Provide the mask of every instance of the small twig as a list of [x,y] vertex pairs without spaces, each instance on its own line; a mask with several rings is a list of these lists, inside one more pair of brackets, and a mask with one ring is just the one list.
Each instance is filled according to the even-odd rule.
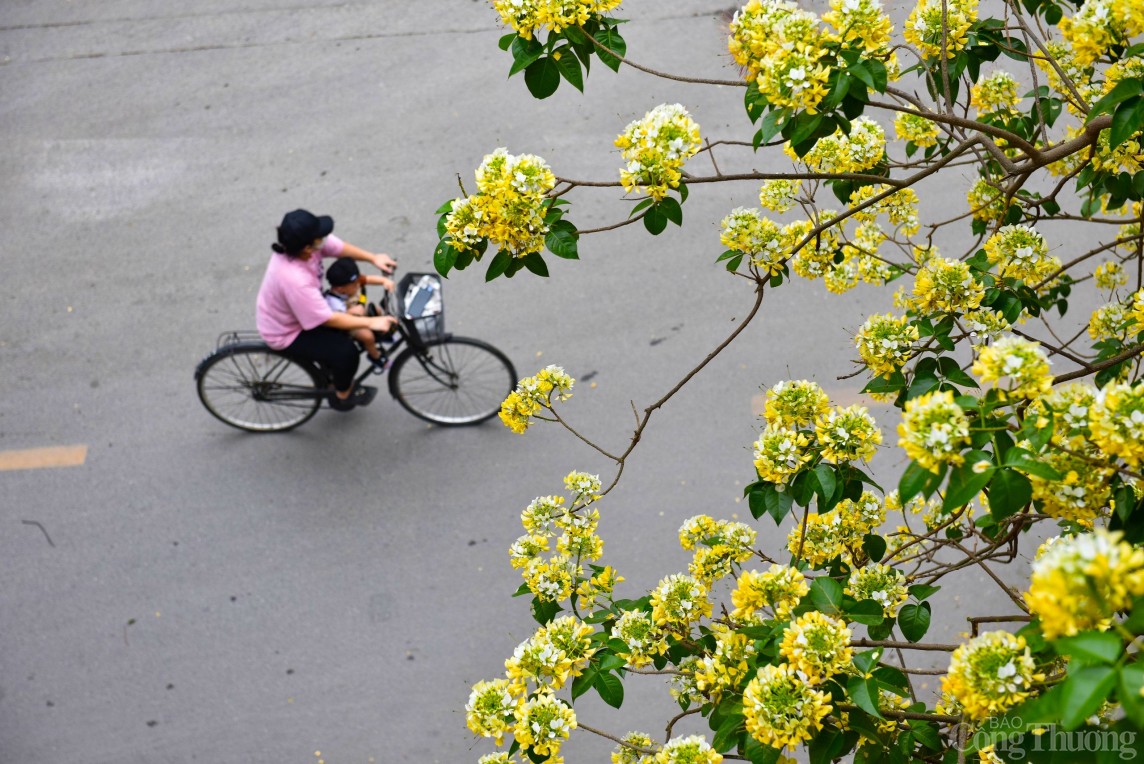
[[39,522],[31,520],[22,520],[21,523],[28,525],[33,525],[39,528],[44,535],[50,546],[55,547],[55,545],[44,526]]

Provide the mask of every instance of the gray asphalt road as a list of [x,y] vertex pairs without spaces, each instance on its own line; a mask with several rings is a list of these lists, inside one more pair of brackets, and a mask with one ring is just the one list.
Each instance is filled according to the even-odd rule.
[[[344,239],[397,256],[404,271],[428,270],[435,241],[433,212],[495,147],[543,155],[560,176],[613,178],[621,161],[611,142],[627,123],[659,103],[682,101],[712,138],[749,138],[737,89],[677,85],[634,72],[593,71],[585,98],[566,85],[549,101],[533,101],[496,43],[502,32],[487,4],[473,1],[369,2],[258,0],[200,2],[7,0],[0,12],[0,228],[3,232],[0,452],[63,447],[73,465],[0,471],[0,763],[75,764],[182,762],[463,762],[491,750],[464,730],[463,708],[471,683],[500,674],[505,656],[533,630],[505,551],[520,532],[518,513],[534,496],[558,492],[568,470],[611,471],[592,450],[550,427],[517,438],[496,423],[457,432],[428,427],[385,400],[349,416],[325,412],[297,432],[276,436],[240,435],[210,418],[195,398],[191,370],[224,330],[252,327],[254,297],[280,215],[300,205],[335,218]],[[527,275],[485,286],[480,272],[464,272],[445,285],[450,329],[503,347],[523,374],[555,362],[583,381],[565,411],[578,427],[610,448],[622,449],[633,422],[631,410],[658,398],[730,331],[752,296],[717,266],[719,221],[733,206],[755,204],[755,184],[695,190],[685,209],[688,225],[656,239],[630,229],[582,240],[580,263],[554,262],[548,282]],[[888,297],[864,289],[830,301],[820,285],[801,282],[774,293],[756,324],[657,416],[603,512],[606,556],[637,594],[687,564],[674,534],[695,513],[747,517],[737,497],[750,478],[758,388],[788,377],[818,379],[840,400],[855,400],[859,382],[834,379],[849,370],[850,336],[864,313],[888,307]],[[657,68],[734,79],[715,2],[628,0],[629,49],[637,60]],[[666,692],[653,684],[629,687],[629,701],[617,716],[588,699],[577,707],[585,723],[614,730],[663,728]],[[584,229],[616,222],[627,213],[615,190],[576,193],[571,219]],[[568,747],[568,761],[600,760],[612,745],[581,735]],[[781,166],[782,158],[721,152],[722,168]],[[902,456],[888,448],[881,463],[900,466]]]

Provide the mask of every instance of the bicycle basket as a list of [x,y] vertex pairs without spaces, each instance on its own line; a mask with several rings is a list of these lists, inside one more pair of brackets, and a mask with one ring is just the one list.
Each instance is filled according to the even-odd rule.
[[397,287],[397,293],[401,307],[400,318],[403,329],[413,342],[421,344],[441,338],[444,334],[444,314],[441,279],[437,274],[423,273],[409,273],[402,278]]

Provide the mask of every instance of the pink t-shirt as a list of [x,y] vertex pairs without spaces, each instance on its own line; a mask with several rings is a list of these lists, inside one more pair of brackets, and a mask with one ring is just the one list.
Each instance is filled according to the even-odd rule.
[[334,235],[328,235],[320,251],[303,260],[276,253],[272,254],[257,297],[256,323],[259,333],[269,346],[278,350],[288,347],[302,331],[312,329],[325,323],[334,314],[323,297],[321,285],[322,259],[341,256],[345,243]]

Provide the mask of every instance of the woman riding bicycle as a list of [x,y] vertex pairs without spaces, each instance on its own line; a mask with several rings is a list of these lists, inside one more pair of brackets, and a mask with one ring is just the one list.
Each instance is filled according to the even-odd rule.
[[342,412],[369,404],[377,393],[376,388],[353,383],[360,360],[359,351],[348,332],[358,328],[387,333],[398,321],[392,316],[368,317],[333,311],[326,302],[322,290],[322,258],[345,257],[371,263],[384,273],[391,274],[398,264],[390,255],[369,253],[332,235],[334,220],[328,216],[318,216],[300,209],[286,214],[277,230],[277,240],[257,297],[257,327],[260,335],[271,348],[320,363],[331,372],[335,389],[329,398],[330,407]]

